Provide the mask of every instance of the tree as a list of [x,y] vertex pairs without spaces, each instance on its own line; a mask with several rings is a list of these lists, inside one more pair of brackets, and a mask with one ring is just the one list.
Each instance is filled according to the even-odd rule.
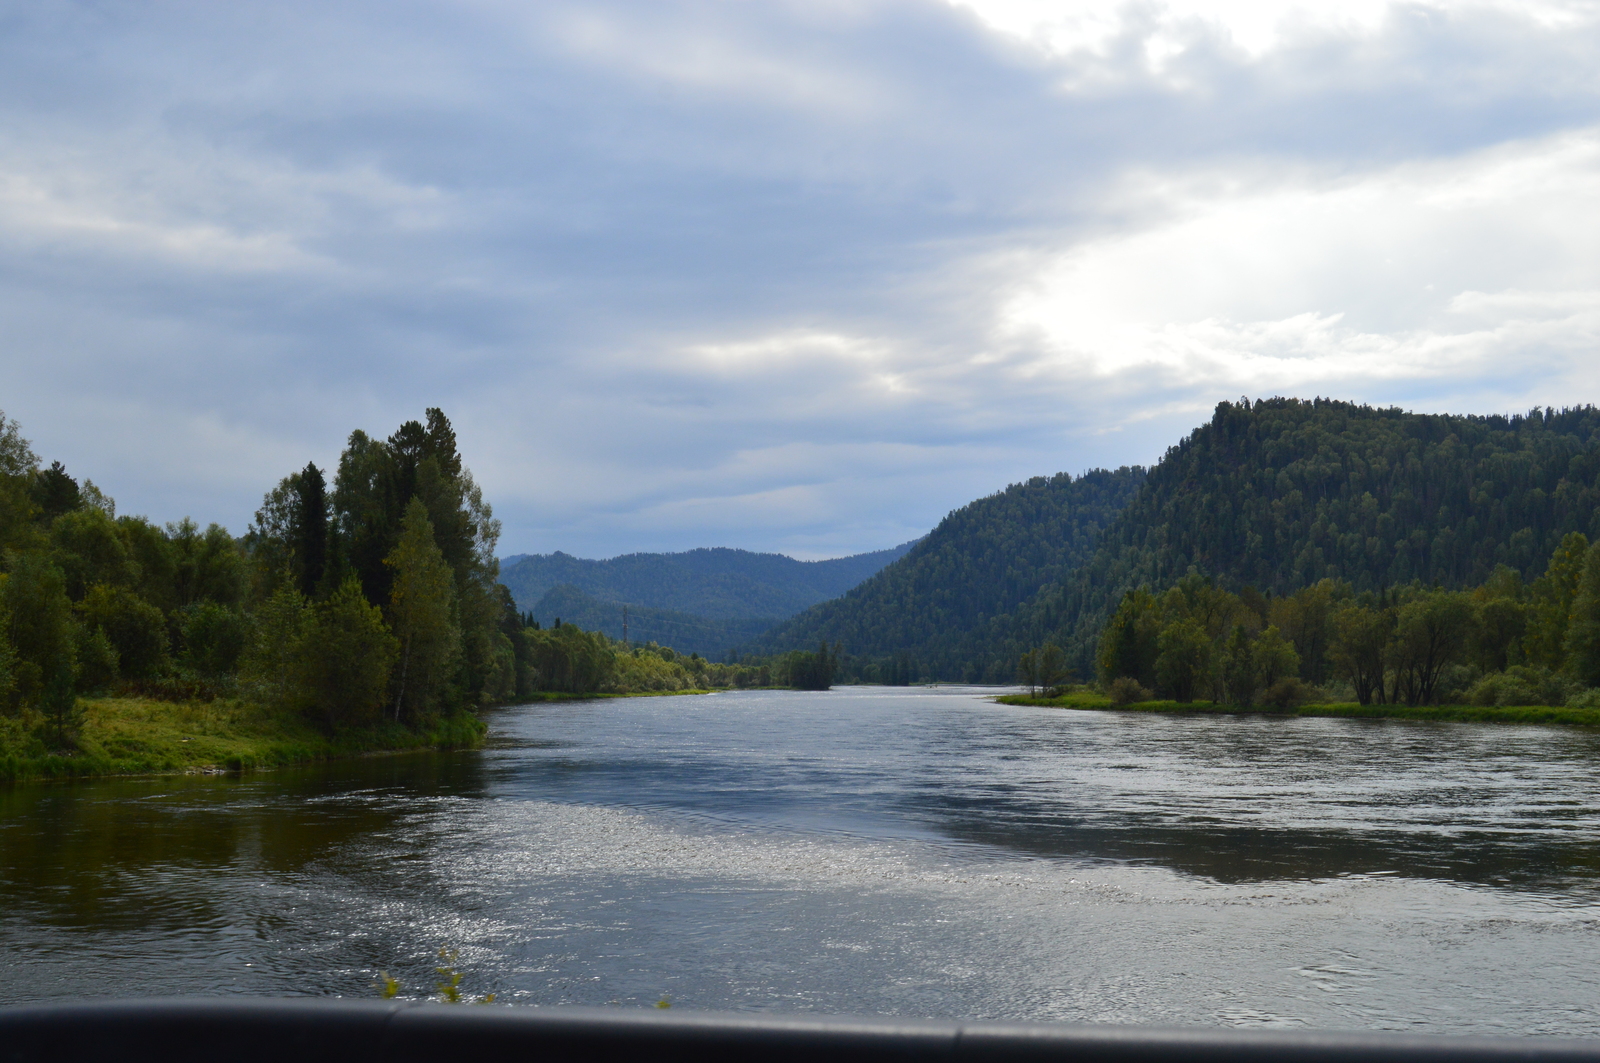
[[1223,650],[1220,669],[1224,698],[1228,703],[1248,708],[1252,703],[1259,685],[1259,679],[1254,645],[1243,624],[1236,624]]
[[1162,629],[1158,639],[1159,653],[1156,663],[1156,674],[1159,688],[1177,701],[1184,703],[1192,701],[1198,691],[1206,688],[1211,678],[1212,640],[1197,619],[1184,617]]
[[398,723],[403,712],[414,720],[435,708],[461,650],[461,634],[454,617],[455,588],[452,573],[434,539],[433,525],[421,500],[413,497],[405,510],[399,542],[384,562],[394,571],[388,616],[400,646],[393,715]]
[[1065,658],[1061,648],[1053,643],[1047,643],[1037,650],[1038,678],[1040,685],[1048,690],[1065,682],[1071,674],[1065,665]]
[[38,553],[24,553],[11,556],[12,569],[5,581],[5,602],[10,624],[9,636],[16,655],[16,691],[23,701],[37,704],[50,692],[59,699],[64,689],[69,691],[75,675],[76,649],[72,621],[72,605],[65,592],[65,580],[59,570]]
[[1572,675],[1587,687],[1600,686],[1600,541],[1589,548],[1586,554],[1577,591],[1574,596],[1566,640],[1567,666]]
[[295,481],[295,544],[299,573],[299,590],[308,598],[315,596],[326,573],[328,561],[328,502],[324,474],[314,463],[308,462]]
[[1330,654],[1333,663],[1351,682],[1360,704],[1367,705],[1385,700],[1385,652],[1393,625],[1392,612],[1350,602],[1336,610],[1333,619],[1334,636]]
[[308,602],[292,586],[281,587],[257,609],[249,642],[242,662],[241,678],[263,702],[280,708],[297,707],[297,667],[309,619]]
[[1390,647],[1390,660],[1393,670],[1391,699],[1397,702],[1402,698],[1410,705],[1435,703],[1439,678],[1445,667],[1461,658],[1473,633],[1474,612],[1469,596],[1458,592],[1430,591],[1406,604],[1399,610],[1394,637]]
[[1157,601],[1145,589],[1126,592],[1101,642],[1099,657],[1099,671],[1102,682],[1108,685],[1117,678],[1125,676],[1134,679],[1142,685],[1152,687],[1156,685],[1156,664],[1159,653],[1158,641],[1161,627]]
[[1558,670],[1564,665],[1567,642],[1567,627],[1574,598],[1577,593],[1589,547],[1587,537],[1579,532],[1572,532],[1563,537],[1551,557],[1544,575],[1535,581],[1530,589],[1533,607],[1523,640],[1523,654],[1528,663]]
[[248,644],[250,633],[248,619],[238,610],[208,600],[193,604],[183,611],[181,623],[185,662],[200,676],[216,682],[235,673]]
[[358,582],[351,578],[325,600],[313,606],[295,656],[293,699],[309,714],[322,720],[328,728],[368,725],[378,720],[399,650],[396,639],[385,624],[380,610],[366,602]]
[[152,679],[169,670],[170,662],[166,619],[160,610],[126,588],[97,584],[90,588],[78,608],[87,626],[103,632],[117,651],[122,674],[137,679]]
[[48,468],[37,471],[33,478],[32,491],[35,502],[46,519],[50,520],[81,507],[83,500],[76,480],[67,474],[61,462],[55,461]]
[[1030,696],[1037,695],[1040,684],[1040,671],[1037,650],[1028,650],[1018,659],[1017,668],[1017,680],[1019,685],[1028,686]]
[[1282,680],[1298,675],[1301,670],[1301,659],[1294,643],[1284,638],[1276,626],[1269,625],[1257,637],[1255,647],[1255,659],[1259,682],[1263,688],[1270,688]]

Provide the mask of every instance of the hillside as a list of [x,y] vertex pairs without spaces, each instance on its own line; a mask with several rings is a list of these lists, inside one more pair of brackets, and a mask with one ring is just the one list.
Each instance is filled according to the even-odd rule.
[[830,560],[803,562],[786,556],[723,548],[698,549],[680,553],[638,553],[605,560],[580,559],[560,552],[547,555],[518,555],[501,560],[501,581],[510,589],[520,609],[537,612],[538,601],[554,587],[567,585],[597,600],[718,620],[764,619],[769,623],[846,592],[904,554],[913,544],[907,543],[894,548]]
[[839,599],[822,603],[787,621],[746,648],[764,654],[814,646],[820,641],[839,642],[852,657],[879,661],[862,674],[862,678],[910,677],[1010,681],[1010,663],[1005,656],[1015,624],[1014,612],[1044,587],[1058,583],[1091,555],[1101,535],[1135,495],[1146,476],[1140,467],[1095,471],[1076,478],[1066,474],[1030,479],[954,511],[901,558]]
[[1532,412],[1525,416],[1424,415],[1326,400],[1273,399],[1219,404],[1212,420],[1170,449],[1082,567],[1055,582],[1019,611],[1010,637],[985,647],[999,655],[1054,639],[1085,675],[1101,629],[1125,591],[1142,585],[1160,591],[1193,569],[1233,587],[1251,586],[1278,596],[1327,578],[1347,580],[1359,591],[1415,581],[1460,589],[1485,582],[1498,564],[1506,564],[1528,578],[1539,575],[1563,535],[1572,530],[1600,536],[1600,410],[1590,407]]
[[654,642],[683,654],[698,654],[713,661],[722,659],[730,648],[754,639],[778,622],[778,617],[716,619],[663,609],[629,606],[624,627],[624,607],[621,603],[600,600],[569,584],[553,587],[543,595],[530,612],[541,625],[548,627],[558,620],[620,640],[626,636],[634,644]]

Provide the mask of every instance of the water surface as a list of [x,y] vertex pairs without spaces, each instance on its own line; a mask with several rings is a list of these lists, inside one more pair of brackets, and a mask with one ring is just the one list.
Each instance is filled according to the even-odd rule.
[[761,692],[526,706],[496,711],[485,751],[384,757],[244,776],[112,780],[0,789],[0,1001],[181,993],[371,995],[380,968],[425,995],[438,947],[458,949],[465,989],[517,1003],[650,1004],[664,997],[681,1007],[968,1017],[1600,1035],[1600,735],[1573,729],[1373,721],[1151,716],[997,706],[972,690],[855,688],[822,693]]

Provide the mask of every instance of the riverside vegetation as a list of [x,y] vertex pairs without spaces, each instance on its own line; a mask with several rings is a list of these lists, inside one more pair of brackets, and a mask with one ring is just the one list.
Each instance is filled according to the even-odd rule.
[[279,764],[369,751],[476,744],[485,730],[476,711],[500,703],[561,695],[698,690],[830,680],[829,653],[793,652],[749,665],[716,664],[657,645],[630,646],[559,621],[546,628],[519,613],[498,575],[494,549],[501,528],[457,450],[454,431],[442,411],[431,409],[384,440],[353,431],[332,481],[312,463],[272,488],[243,537],[187,519],[163,526],[124,514],[90,480],[76,481],[58,461],[44,467],[16,423],[0,413],[0,779]]

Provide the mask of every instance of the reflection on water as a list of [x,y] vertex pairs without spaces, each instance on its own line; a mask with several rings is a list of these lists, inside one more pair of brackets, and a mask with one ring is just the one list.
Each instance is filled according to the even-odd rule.
[[1143,716],[1010,708],[949,688],[749,693],[518,707],[497,712],[483,752],[387,757],[247,776],[120,780],[0,789],[0,1001],[161,993],[369,993],[379,968],[423,992],[437,947],[460,947],[468,988],[517,1002],[648,1003],[667,995],[681,1006],[931,1015],[1600,1034],[1595,901],[1600,880],[1600,735],[1572,730],[1360,721]]

